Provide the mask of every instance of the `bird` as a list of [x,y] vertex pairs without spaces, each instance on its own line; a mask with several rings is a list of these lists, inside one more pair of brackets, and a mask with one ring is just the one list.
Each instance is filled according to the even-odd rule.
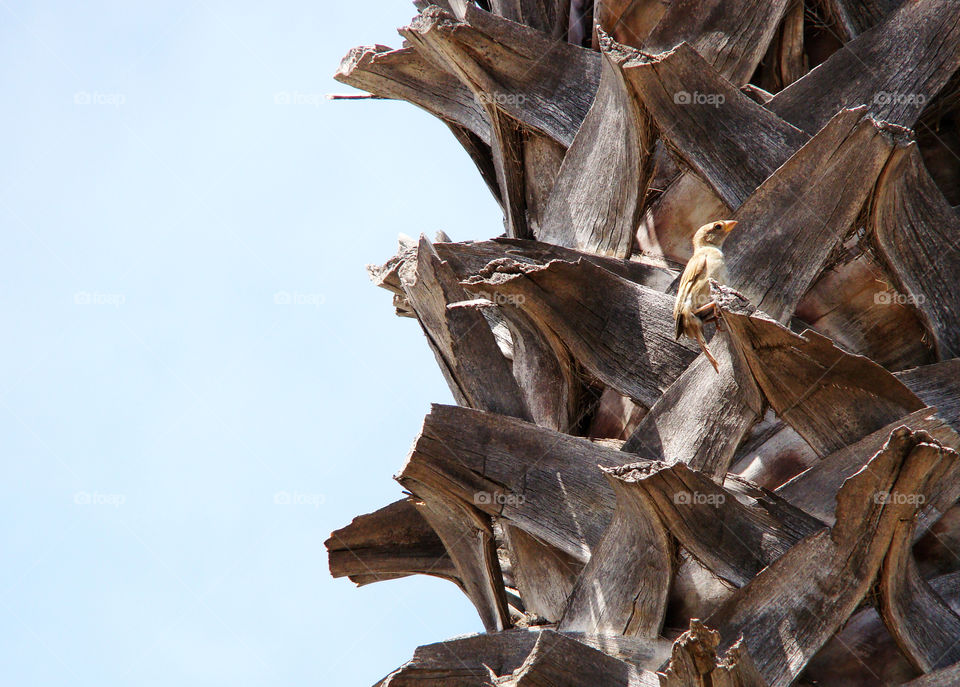
[[[701,226],[694,235],[692,243],[694,251],[681,276],[673,314],[676,326],[675,334],[678,341],[682,335],[696,340],[715,370],[719,372],[718,362],[709,350],[703,336],[703,322],[716,319],[715,305],[711,299],[710,278],[722,283],[727,279],[722,248],[724,241],[738,222],[733,220],[719,220]],[[703,316],[709,313],[714,313],[708,317]]]

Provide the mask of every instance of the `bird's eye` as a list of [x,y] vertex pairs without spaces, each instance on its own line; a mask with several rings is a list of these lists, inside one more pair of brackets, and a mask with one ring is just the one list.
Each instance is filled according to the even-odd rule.
[[722,228],[722,225],[719,223],[717,223],[712,227],[716,230],[718,230]]

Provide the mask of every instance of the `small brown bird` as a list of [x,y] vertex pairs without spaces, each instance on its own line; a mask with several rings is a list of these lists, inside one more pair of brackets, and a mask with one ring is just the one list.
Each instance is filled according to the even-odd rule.
[[722,220],[703,225],[698,229],[693,238],[694,251],[681,276],[673,314],[676,324],[676,337],[679,341],[681,334],[696,340],[716,371],[719,372],[718,363],[709,350],[703,336],[702,326],[704,321],[709,321],[716,318],[710,291],[710,278],[722,283],[726,280],[724,257],[721,249],[725,240],[737,222],[732,220]]

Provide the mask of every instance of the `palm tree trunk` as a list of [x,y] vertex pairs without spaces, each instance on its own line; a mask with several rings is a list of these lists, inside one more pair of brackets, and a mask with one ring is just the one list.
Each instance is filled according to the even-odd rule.
[[[487,633],[422,647],[380,686],[619,686],[960,685],[960,214],[960,3],[955,0],[496,0],[435,0],[402,30],[406,48],[357,47],[343,60],[336,78],[380,98],[405,99],[443,120],[464,146],[504,213],[506,235],[481,242],[405,241],[396,256],[370,272],[376,284],[392,292],[398,315],[417,319],[458,404],[431,409],[397,478],[410,496],[335,531],[327,542],[331,574],[362,584],[422,573],[455,582],[475,605]],[[729,280],[711,285],[720,326],[708,344],[720,367],[716,371],[693,341],[674,339],[672,312],[676,283],[697,226],[720,218],[739,222],[724,249]]]

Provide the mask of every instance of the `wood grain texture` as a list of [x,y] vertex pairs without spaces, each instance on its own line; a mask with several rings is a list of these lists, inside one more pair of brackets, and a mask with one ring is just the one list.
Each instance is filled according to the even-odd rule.
[[848,41],[873,27],[903,4],[904,0],[822,0],[821,5],[844,41]]
[[653,672],[642,670],[622,660],[615,658],[561,633],[546,631],[539,633],[536,644],[524,663],[513,674],[508,684],[514,687],[556,687],[560,685],[567,687],[657,687],[658,680]]
[[831,252],[846,234],[858,215],[901,132],[881,125],[863,114],[863,109],[843,111],[761,185],[733,216],[739,223],[724,246],[730,285],[744,294],[760,309],[783,322],[788,321],[799,301],[823,268]]
[[[662,17],[668,5],[664,2],[638,2],[634,0],[594,0],[594,12],[596,27],[623,45],[641,48],[644,40]],[[598,38],[595,31],[594,48],[599,46]]]
[[413,574],[425,574],[451,580],[460,585],[455,567],[449,557],[441,540],[409,499],[403,499],[371,513],[356,517],[349,525],[334,531],[323,544],[327,550],[331,576],[335,578],[346,576],[359,586],[382,580],[393,579]]
[[491,241],[450,243],[437,243],[435,247],[443,259],[449,262],[461,281],[477,274],[492,261],[503,258],[510,258],[517,261],[543,266],[554,260],[573,262],[581,259],[625,279],[658,291],[666,291],[678,275],[677,271],[662,266],[635,260],[619,259],[571,249],[543,242],[515,239],[499,238]]
[[[923,408],[891,423],[869,434],[861,439],[826,456],[816,464],[776,489],[776,493],[807,513],[831,525],[835,522],[836,495],[844,481],[858,472],[881,450],[894,430],[900,427],[906,427],[914,431],[923,431],[950,448],[960,449],[960,438],[943,420],[936,416],[931,408]],[[949,494],[935,504],[942,511],[949,507]]]
[[927,171],[916,144],[895,151],[879,179],[872,203],[870,220],[879,251],[900,283],[896,284],[909,303],[922,312],[941,358],[960,357],[960,217],[952,209]]
[[512,373],[509,362],[503,356],[483,315],[471,309],[449,309],[448,305],[468,298],[450,267],[441,260],[427,238],[421,237],[415,259],[405,262],[399,269],[400,282],[424,332],[454,397],[462,405],[529,419],[522,394]]
[[632,242],[653,169],[654,131],[644,108],[625,80],[621,69],[629,54],[603,34],[601,38],[602,60],[600,85],[595,99],[567,153],[547,202],[543,220],[537,234],[539,240],[600,254],[626,258],[631,254]]
[[935,361],[929,335],[917,311],[890,292],[888,284],[891,278],[881,261],[872,252],[850,244],[848,239],[841,255],[815,281],[796,307],[796,316],[847,350],[868,357],[890,370],[900,370]]
[[873,586],[898,524],[915,516],[917,503],[885,503],[877,494],[920,494],[937,460],[927,451],[916,447],[923,442],[907,430],[893,432],[887,446],[869,462],[868,467],[846,481],[838,494],[837,521],[833,528],[809,536],[761,572],[704,622],[721,633],[720,648],[728,648],[741,638],[755,660],[759,673],[771,687],[784,687],[794,682],[810,659],[846,621]]
[[600,542],[576,583],[559,625],[560,629],[654,638],[659,636],[663,627],[673,572],[674,545],[646,494],[625,490],[620,482],[607,473],[607,477],[616,495],[616,511]]
[[717,648],[720,642],[720,634],[696,620],[692,620],[688,631],[684,632],[674,644],[669,664],[659,674],[661,687],[766,687],[751,657],[742,644],[735,644],[721,657],[717,655]]
[[960,359],[955,359],[909,369],[899,372],[895,375],[928,406],[936,407],[938,416],[951,426],[955,431],[960,432]]
[[[909,663],[889,633],[875,606],[864,606],[853,615],[844,626],[810,662],[802,677],[813,684],[828,684],[832,682],[849,687],[873,687],[878,684],[901,685],[916,677],[919,671]],[[957,572],[932,578],[929,583],[934,592],[956,611],[960,606],[960,591]]]
[[809,136],[741,93],[689,45],[684,42],[671,51],[651,58],[637,57],[624,65],[624,72],[657,125],[660,134],[677,156],[707,182],[727,206],[736,209],[780,166],[807,142]]
[[695,343],[675,341],[672,318],[673,301],[669,296],[625,280],[582,259],[575,263],[554,260],[542,268],[513,261],[496,261],[478,276],[462,282],[468,291],[491,293],[513,299],[524,312],[543,329],[552,331],[563,341],[577,361],[604,383],[643,405],[651,406],[696,356]]
[[683,463],[713,478],[722,481],[734,457],[737,448],[755,422],[762,417],[765,402],[742,355],[731,342],[727,333],[722,331],[711,340],[710,347],[720,366],[719,373],[714,370],[704,355],[699,356],[659,398],[621,449],[670,464]]
[[516,23],[523,24],[543,32],[555,40],[566,38],[569,20],[570,4],[569,0],[490,0],[490,9],[494,13]]
[[503,304],[498,308],[508,326],[513,342],[513,372],[524,394],[533,422],[542,427],[562,432],[573,433],[582,416],[581,406],[586,393],[575,362],[563,344],[551,331],[540,329],[519,307]]
[[801,1],[793,0],[788,2],[787,10],[759,67],[761,92],[755,91],[747,95],[759,96],[758,102],[764,104],[773,98],[771,94],[779,91],[803,77],[809,71],[805,52],[804,37],[806,4]]
[[804,77],[776,95],[767,105],[771,111],[812,136],[842,109],[866,105],[877,119],[905,127],[913,127],[923,108],[947,82],[960,65],[960,5],[952,0],[928,0],[924,2],[906,2],[881,23],[852,40]]
[[[917,519],[898,523],[879,575],[878,586],[880,599],[879,608],[888,629],[908,659],[919,669],[926,673],[960,661],[960,618],[921,576],[912,550],[918,523]],[[957,469],[958,452],[942,446],[932,437],[917,433],[918,439],[924,441],[914,450],[928,453],[933,467],[928,476],[928,485],[919,493],[892,493],[886,496],[892,501],[916,499],[935,491],[950,490],[955,496],[960,494],[960,473]],[[953,483],[945,487],[944,481]]]
[[467,129],[489,146],[492,141],[490,125],[483,108],[472,93],[455,75],[426,59],[412,47],[394,50],[383,45],[354,47],[343,59],[334,77],[337,81],[368,92],[379,97],[404,100],[420,107],[441,119]]
[[379,682],[375,687],[473,687],[479,685],[492,685],[491,676],[508,674],[523,664],[536,642],[537,633],[520,630],[511,630],[504,632],[482,634],[420,646],[416,650],[412,659]]
[[418,49],[425,51],[439,60],[469,88],[489,113],[492,108],[546,135],[566,147],[571,144],[596,94],[600,76],[600,55],[563,41],[556,41],[538,31],[486,12],[470,5],[465,12],[465,21],[459,21],[438,8],[429,8],[399,32]]
[[826,526],[773,493],[734,478],[727,479],[724,486],[719,486],[702,474],[682,464],[671,466],[653,462],[641,465],[631,465],[604,470],[619,485],[618,500],[622,492],[625,503],[629,498],[637,499],[662,522],[671,535],[709,570],[738,587],[745,585],[761,570],[776,560],[801,539]]
[[819,455],[825,455],[842,448],[924,406],[923,402],[891,374],[868,359],[850,354],[836,347],[827,339],[809,329],[799,336],[776,322],[760,315],[734,314],[728,310],[723,313],[724,322],[731,329],[731,336],[743,353],[758,385],[777,416],[796,430]]
[[583,568],[583,563],[555,547],[543,543],[519,528],[508,525],[504,528],[507,543],[513,565],[513,574],[527,614],[554,623],[559,621],[575,584]]
[[903,687],[954,687],[960,683],[960,662],[951,666],[928,674],[904,684]]
[[[682,42],[688,43],[727,79],[738,86],[744,85],[751,77],[770,43],[787,7],[787,0],[672,0],[657,25],[652,30],[642,46],[645,51],[654,53],[668,51]],[[744,24],[743,17],[750,17],[750,21]]]
[[454,565],[463,590],[477,610],[485,629],[489,632],[500,631],[511,626],[508,606],[491,523],[489,518],[471,505],[448,495],[430,485],[407,480],[403,485],[417,497],[416,508],[441,539]]
[[599,60],[595,53],[549,37],[544,33],[479,9],[469,3],[461,21],[436,6],[427,8],[408,26],[399,30],[430,61],[442,65],[469,89],[490,122],[492,157],[509,236],[532,239],[559,169],[563,152],[572,142],[595,95],[599,81]]
[[[413,659],[378,683],[377,687],[472,687],[478,685],[492,685],[494,679],[499,678],[498,685],[516,685],[515,679],[529,672],[529,679],[552,674],[556,670],[567,670],[566,680],[598,679],[608,675],[607,682],[565,682],[560,678],[551,685],[574,684],[627,687],[655,687],[656,682],[623,682],[614,681],[653,670],[670,655],[670,642],[666,641],[579,633],[560,633],[547,629],[543,630],[509,630],[504,632],[474,635],[423,646],[416,649]],[[575,662],[550,666],[551,655],[566,653],[573,655]],[[591,650],[617,662],[611,663],[594,657]],[[608,673],[596,673],[598,666],[603,670],[613,669]],[[577,660],[585,673],[580,675]],[[628,667],[624,674],[621,663]]]
[[397,480],[404,484],[409,480],[429,485],[476,507],[486,513],[503,519],[513,526],[585,563],[600,540],[614,512],[615,496],[597,466],[620,465],[636,457],[591,441],[542,428],[513,418],[451,406],[434,405]]

